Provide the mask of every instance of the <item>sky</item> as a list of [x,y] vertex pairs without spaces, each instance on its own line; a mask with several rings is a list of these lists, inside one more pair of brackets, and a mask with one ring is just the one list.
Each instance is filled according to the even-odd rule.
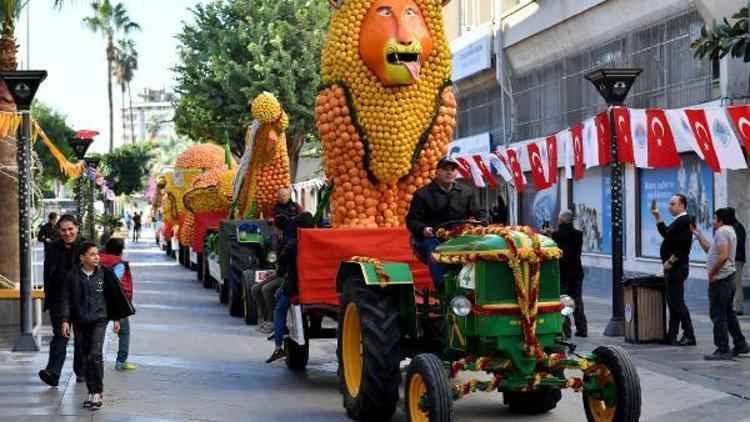
[[[48,74],[35,97],[68,116],[68,123],[76,130],[85,129],[97,130],[101,133],[91,147],[92,152],[106,152],[108,148],[108,117],[106,43],[103,37],[88,30],[82,23],[82,18],[91,14],[90,0],[66,0],[61,10],[53,9],[53,0],[30,0],[27,26],[27,12],[23,12],[17,23],[16,35],[19,46],[18,59],[20,69],[47,70]],[[177,61],[177,41],[175,37],[181,30],[184,22],[192,22],[192,15],[189,8],[204,0],[122,0],[126,7],[132,20],[140,24],[142,30],[131,35],[136,42],[139,55],[139,68],[131,84],[134,103],[137,99],[136,93],[148,87],[157,89],[174,85],[173,75],[170,69]],[[122,123],[118,116],[121,105],[121,90],[113,77],[113,93],[115,108],[115,147],[120,141]]]

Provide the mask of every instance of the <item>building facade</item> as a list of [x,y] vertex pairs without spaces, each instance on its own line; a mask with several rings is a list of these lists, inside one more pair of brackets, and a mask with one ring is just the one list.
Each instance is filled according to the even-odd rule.
[[121,108],[121,115],[123,123],[123,144],[146,140],[151,140],[174,133],[174,107],[173,103],[176,98],[175,94],[163,89],[155,89],[147,88],[137,95],[139,100],[130,106]]
[[[747,103],[750,95],[750,66],[738,60],[697,60],[689,44],[698,36],[703,25],[733,14],[748,3],[740,0],[545,0],[529,1],[455,0],[443,10],[454,56],[454,87],[457,93],[459,110],[456,137],[463,138],[489,133],[490,147],[494,149],[529,139],[553,134],[605,109],[605,103],[583,76],[594,69],[616,67],[636,67],[644,69],[627,98],[628,106],[636,108],[677,108],[701,105],[725,105]],[[714,173],[685,145],[678,145],[683,165],[679,169],[659,170],[638,169],[625,165],[624,235],[626,272],[657,273],[662,270],[658,257],[659,238],[649,208],[655,201],[665,214],[666,201],[675,191],[687,194],[690,214],[696,215],[703,231],[709,233],[713,209],[733,205],[742,223],[750,223],[750,178],[747,171],[725,171]],[[521,196],[506,188],[513,222],[539,227],[545,219],[555,223],[557,212],[564,207],[574,209],[577,224],[586,234],[584,263],[590,268],[609,268],[611,251],[609,168],[591,168],[580,181],[566,181],[561,171],[558,185],[537,193],[530,185]],[[706,256],[696,246],[691,256],[694,261],[691,277],[704,278],[703,262]]]

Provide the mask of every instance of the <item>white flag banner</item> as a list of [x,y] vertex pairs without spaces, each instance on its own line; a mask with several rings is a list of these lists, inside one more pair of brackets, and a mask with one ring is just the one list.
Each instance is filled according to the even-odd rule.
[[694,135],[690,127],[690,124],[684,112],[684,109],[672,109],[670,110],[665,110],[665,113],[669,122],[675,141],[675,146],[679,152],[689,151],[693,151],[702,159],[704,159],[704,155],[702,150],[698,145]]
[[488,157],[491,167],[496,169],[505,182],[509,182],[512,180],[512,176],[510,172],[505,163],[507,163],[507,157],[504,156],[505,162],[501,159],[499,155],[504,153],[498,152],[488,154]]
[[556,138],[558,139],[558,143],[562,145],[563,157],[562,161],[564,165],[565,171],[565,179],[573,179],[573,174],[572,167],[574,164],[574,155],[572,139],[572,135],[569,129],[565,129],[557,133]]
[[586,169],[599,166],[599,152],[596,122],[594,117],[590,117],[583,122],[583,134],[584,156],[584,161],[586,165]]
[[630,109],[630,116],[632,137],[635,165],[640,168],[648,168],[648,157],[647,134],[647,122],[646,111],[643,109]]
[[718,160],[722,169],[746,169],[747,165],[742,150],[740,143],[733,130],[732,125],[728,119],[724,108],[706,108],[704,110]]

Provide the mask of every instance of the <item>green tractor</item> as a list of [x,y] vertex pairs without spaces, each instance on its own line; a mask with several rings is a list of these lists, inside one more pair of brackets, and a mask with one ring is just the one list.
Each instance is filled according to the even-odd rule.
[[[436,249],[434,257],[447,268],[443,286],[435,291],[416,291],[409,266],[404,263],[383,263],[371,258],[355,258],[340,265],[336,282],[340,296],[338,322],[338,351],[340,384],[347,415],[354,420],[389,421],[396,409],[401,381],[400,364],[403,358],[411,358],[405,381],[405,410],[409,421],[449,421],[453,419],[453,402],[471,392],[500,392],[511,411],[524,414],[544,413],[556,407],[564,387],[582,392],[585,413],[589,421],[638,421],[642,402],[640,384],[634,361],[625,350],[617,346],[599,347],[586,356],[575,355],[575,346],[562,337],[563,316],[572,313],[573,300],[566,296],[560,296],[558,260],[561,253],[553,241],[525,227],[482,226],[481,222],[447,222],[440,231],[445,241]],[[458,381],[456,375],[467,370],[479,375],[481,379]],[[565,375],[566,370],[576,371],[574,376]]]

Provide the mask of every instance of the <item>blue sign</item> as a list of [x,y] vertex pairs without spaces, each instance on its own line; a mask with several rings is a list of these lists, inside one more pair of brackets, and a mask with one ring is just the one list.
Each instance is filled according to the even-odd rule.
[[[712,224],[714,208],[714,195],[713,174],[708,166],[694,154],[681,155],[681,167],[674,169],[643,169],[639,170],[640,216],[640,256],[647,257],[659,258],[659,250],[663,239],[658,232],[651,210],[654,205],[658,208],[665,224],[669,225],[673,219],[668,210],[668,204],[671,197],[677,193],[682,193],[687,197],[688,207],[688,214],[696,217],[697,226],[710,241],[713,236]],[[691,260],[698,261],[705,261],[705,254],[694,237],[691,252]]]
[[[574,212],[575,216],[574,226],[583,232],[583,252],[587,253],[608,254],[612,253],[611,206],[611,193],[609,169],[597,167],[587,170],[584,178],[574,182],[573,191]],[[623,253],[625,249],[626,218],[625,191],[623,187],[623,216],[622,220],[623,230]]]

